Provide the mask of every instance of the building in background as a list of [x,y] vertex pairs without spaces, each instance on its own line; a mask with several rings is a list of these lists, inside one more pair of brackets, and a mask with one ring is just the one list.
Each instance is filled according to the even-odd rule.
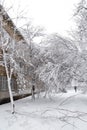
[[[24,38],[20,32],[16,27],[11,19],[7,13],[4,9],[2,5],[0,5],[0,20],[2,20],[2,26],[5,31],[9,36],[10,37],[16,41],[16,42],[21,42],[20,43],[17,44],[20,44],[22,42],[19,41],[23,41],[23,43],[27,43],[26,42]],[[5,98],[9,97],[8,89],[7,84],[7,78],[5,68],[3,64],[3,52],[1,48],[0,50],[0,100],[4,99]],[[12,76],[11,85],[12,86],[12,90],[15,92],[17,92],[17,88],[18,90],[17,85],[16,78],[13,74]]]

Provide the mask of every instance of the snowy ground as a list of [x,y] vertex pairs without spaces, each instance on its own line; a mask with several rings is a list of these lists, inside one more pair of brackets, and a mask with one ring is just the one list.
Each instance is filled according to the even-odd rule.
[[68,91],[68,93],[62,94],[55,94],[57,95],[52,94],[51,98],[46,98],[40,97],[40,99],[38,99],[38,98],[34,101],[31,100],[31,97],[29,97],[16,101],[15,100],[16,110],[16,114],[12,115],[10,112],[10,104],[8,103],[9,104],[0,105],[0,130],[87,130],[87,96],[86,94],[82,94],[80,91],[76,93],[73,91]]

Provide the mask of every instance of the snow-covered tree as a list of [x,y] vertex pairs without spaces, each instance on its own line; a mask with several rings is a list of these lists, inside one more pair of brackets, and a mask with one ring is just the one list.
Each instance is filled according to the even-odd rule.
[[87,49],[87,42],[86,44],[87,40],[87,1],[85,0],[81,0],[78,4],[75,11],[74,16],[76,24],[76,29],[74,35],[74,36],[79,44],[79,45],[82,50]]
[[76,46],[75,46],[71,40],[63,38],[57,34],[53,34],[49,36],[46,37],[48,38],[45,38],[41,44],[41,50],[40,52],[42,64],[41,63],[37,69],[36,73],[38,74],[40,79],[45,83],[45,90],[49,92],[49,91],[51,92],[53,90],[58,90],[60,88],[61,90],[65,90],[63,89],[69,84],[72,77],[72,68],[74,63],[74,59],[77,54],[78,50]]
[[2,5],[0,5],[0,47],[2,51],[2,56],[3,58],[1,63],[0,61],[0,64],[4,66],[6,71],[8,87],[10,98],[12,106],[12,113],[16,112],[15,111],[15,107],[13,99],[12,90],[12,88],[11,83],[13,72],[15,76],[16,74],[17,80],[18,81],[19,81],[21,77],[22,78],[21,82],[25,82],[23,71],[24,70],[23,68],[21,69],[19,61],[18,63],[19,58],[20,60],[21,58],[25,65],[26,62],[28,66],[30,62],[28,56],[29,58],[29,50],[27,42],[25,40],[14,24],[10,18],[7,13],[4,9]]
[[[24,26],[25,27],[21,29],[22,32],[28,44],[29,51],[28,49],[29,55],[29,59],[30,65],[31,71],[30,69],[30,74],[29,74],[31,78],[31,82],[30,80],[31,84],[31,90],[33,90],[32,88],[34,85],[36,90],[37,79],[38,80],[36,76],[35,71],[39,63],[39,56],[38,58],[39,54],[38,56],[39,51],[39,47],[36,41],[37,41],[38,38],[40,42],[42,38],[45,34],[44,33],[44,29],[43,28],[38,26],[36,27],[34,27],[30,22]],[[34,97],[33,94],[32,97]]]
[[80,81],[84,83],[86,83],[87,75],[87,68],[86,70],[87,62],[87,57],[86,59],[87,55],[87,1],[85,0],[80,0],[80,1],[77,5],[74,13],[74,17],[76,25],[76,29],[74,30],[73,31],[73,37],[75,42],[78,46],[79,49],[77,50],[80,50],[76,57],[74,61],[75,61],[74,64],[73,69],[73,73],[72,73],[74,78],[78,81],[80,82]]
[[11,102],[12,106],[12,113],[16,112],[15,111],[14,107],[15,107],[14,103],[13,98],[11,87],[11,80],[13,72],[13,69],[10,65],[10,63],[14,62],[12,60],[12,55],[14,54],[11,54],[7,53],[7,48],[10,41],[9,42],[9,38],[10,37],[6,36],[6,33],[3,28],[2,23],[2,19],[0,19],[0,47],[2,50],[2,56],[3,54],[2,58],[3,56],[3,61],[2,61],[4,66],[5,66],[6,73],[7,77],[8,88]]

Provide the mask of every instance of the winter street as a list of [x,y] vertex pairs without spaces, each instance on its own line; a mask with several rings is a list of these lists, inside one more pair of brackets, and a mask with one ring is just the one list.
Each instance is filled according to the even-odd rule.
[[87,130],[87,0],[0,0],[0,130]]
[[10,112],[10,104],[5,104],[0,106],[0,130],[16,130],[14,129],[23,130],[68,130],[87,130],[87,96],[86,94],[82,94],[82,92],[78,92],[76,93],[72,90],[73,91],[68,91],[68,93],[62,94],[63,93],[54,95],[52,93],[51,98],[47,98],[41,97],[39,100],[37,97],[35,101],[32,101],[31,97],[29,97],[16,101],[15,102],[16,108],[16,112],[13,116]]

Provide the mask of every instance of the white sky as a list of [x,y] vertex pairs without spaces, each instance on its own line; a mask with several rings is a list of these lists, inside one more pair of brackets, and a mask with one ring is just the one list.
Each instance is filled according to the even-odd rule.
[[[20,11],[24,10],[24,13],[25,17],[28,17],[33,19],[33,23],[36,25],[40,25],[45,27],[46,28],[48,32],[52,33],[53,32],[58,32],[58,33],[63,35],[67,35],[67,30],[71,30],[69,29],[73,28],[73,17],[72,19],[73,12],[75,8],[76,2],[77,4],[79,0],[5,0],[4,6],[8,7],[12,6],[13,8],[14,9],[10,10],[10,12],[9,10],[11,17],[14,17],[17,12],[19,13]],[[21,20],[21,23],[24,24],[24,21]],[[14,12],[13,14],[12,10],[14,11]]]

